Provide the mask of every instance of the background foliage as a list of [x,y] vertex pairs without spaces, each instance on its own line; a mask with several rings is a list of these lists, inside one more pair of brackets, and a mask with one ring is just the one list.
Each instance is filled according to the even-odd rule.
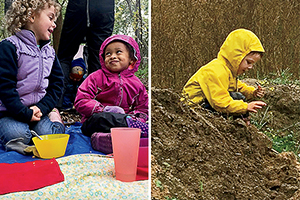
[[288,69],[293,75],[293,79],[299,79],[300,57],[300,1],[280,0],[190,0],[186,1],[178,0],[169,1],[161,0],[152,0],[151,33],[151,62],[152,86],[160,88],[172,88],[180,91],[189,78],[202,66],[216,57],[220,47],[229,33],[235,29],[240,28],[245,28],[254,32],[260,39],[266,51],[262,60],[257,64],[255,69],[248,73],[247,76],[255,78],[259,78],[270,76],[269,78],[275,78]]
[[[145,78],[147,78],[148,74],[148,43],[149,39],[148,21],[149,16],[148,13],[148,0],[115,0],[115,22],[113,34],[124,34],[132,36],[138,42],[141,52],[142,57],[141,70],[139,74]],[[61,16],[57,20],[57,27],[55,30],[53,38],[53,47],[57,50],[59,42],[60,34],[66,9],[69,0],[57,0],[62,6]],[[4,22],[4,12],[5,0],[0,0],[0,18],[1,22]],[[0,32],[0,40],[1,40],[8,36],[4,28],[3,23],[1,23]],[[12,1],[8,0],[6,1]]]

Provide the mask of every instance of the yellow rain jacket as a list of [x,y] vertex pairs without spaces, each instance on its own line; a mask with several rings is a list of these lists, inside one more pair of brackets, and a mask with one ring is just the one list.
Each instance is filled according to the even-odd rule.
[[237,113],[242,114],[246,113],[248,104],[242,100],[235,100],[230,96],[229,92],[241,92],[247,99],[251,99],[255,90],[255,87],[250,86],[237,80],[237,72],[240,64],[244,57],[252,51],[264,52],[264,49],[258,37],[251,31],[243,29],[237,29],[229,34],[219,51],[217,58],[200,68],[189,80],[184,87],[183,94],[187,99],[193,103],[199,104],[203,102],[205,98],[207,99],[210,104],[216,111],[224,113]]

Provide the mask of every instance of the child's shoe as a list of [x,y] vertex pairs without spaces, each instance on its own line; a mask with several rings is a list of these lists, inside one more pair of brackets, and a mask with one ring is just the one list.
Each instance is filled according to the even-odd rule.
[[15,138],[17,139],[13,139],[9,141],[5,144],[6,150],[7,151],[16,151],[21,154],[26,155],[26,152],[24,152],[24,148],[25,150],[28,146],[28,145],[23,143],[24,138]]
[[91,142],[92,148],[103,153],[107,154],[111,154],[113,152],[112,147],[111,133],[107,133],[98,132],[94,133],[93,133],[91,137]]
[[137,128],[141,129],[141,138],[147,138],[148,136],[148,124],[146,123],[144,123],[138,120],[136,120],[129,116],[128,117],[127,115],[126,120],[128,127],[133,128]]
[[63,124],[64,124],[59,112],[57,108],[54,108],[48,115],[48,116],[50,120],[50,121],[55,122],[59,122]]

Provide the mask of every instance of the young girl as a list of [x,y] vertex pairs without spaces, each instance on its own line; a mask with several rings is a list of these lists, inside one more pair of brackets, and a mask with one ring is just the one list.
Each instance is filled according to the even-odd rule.
[[184,86],[183,93],[186,99],[192,104],[199,104],[208,109],[226,114],[241,116],[248,123],[248,112],[255,112],[267,104],[261,101],[253,101],[249,103],[245,102],[245,98],[250,99],[264,96],[264,89],[260,87],[256,89],[243,83],[236,78],[238,76],[253,68],[254,64],[260,60],[264,51],[263,47],[260,41],[254,33],[245,29],[237,29],[229,34],[219,51],[217,58],[199,69]]
[[115,127],[138,127],[142,129],[142,137],[147,137],[148,131],[148,125],[145,123],[148,118],[148,95],[145,87],[139,79],[134,74],[138,69],[141,59],[138,45],[134,39],[125,35],[115,35],[106,39],[101,46],[99,57],[102,68],[91,74],[84,80],[78,90],[74,104],[76,109],[82,116],[82,133],[88,136],[92,136],[92,145],[94,149],[107,153],[112,153],[111,145],[110,128]]
[[4,145],[7,150],[14,150],[24,154],[24,150],[32,139],[31,129],[41,135],[47,134],[60,133],[64,133],[64,126],[57,110],[54,108],[61,93],[61,89],[63,85],[63,76],[62,71],[54,50],[50,45],[50,36],[56,26],[55,22],[61,6],[54,0],[14,0],[9,10],[6,15],[8,31],[13,35],[0,42],[0,143]]

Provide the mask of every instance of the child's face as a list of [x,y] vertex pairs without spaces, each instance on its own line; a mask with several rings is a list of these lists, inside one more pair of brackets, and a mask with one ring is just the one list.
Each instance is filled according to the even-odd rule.
[[253,65],[258,61],[261,59],[261,55],[258,53],[251,53],[244,57],[244,58],[241,62],[238,69],[237,74],[238,75],[240,75],[248,71],[253,68]]
[[131,64],[132,60],[130,59],[129,52],[126,47],[122,42],[114,41],[116,42],[113,42],[108,45],[107,46],[104,53],[105,55],[105,66],[112,72],[120,72],[128,68],[129,65]]
[[28,25],[28,29],[33,31],[35,34],[36,40],[38,45],[40,40],[49,40],[52,32],[53,32],[56,27],[55,21],[56,19],[55,15],[55,11],[54,6],[51,6],[49,9],[47,5],[44,10],[42,10],[40,11],[42,12],[33,14],[29,20]]

